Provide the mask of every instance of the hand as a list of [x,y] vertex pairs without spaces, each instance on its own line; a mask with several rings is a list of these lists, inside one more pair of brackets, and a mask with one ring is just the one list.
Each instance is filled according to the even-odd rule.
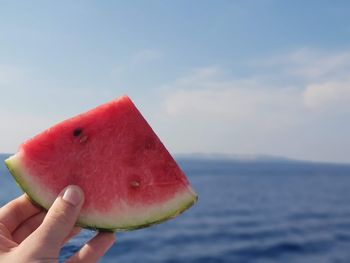
[[[76,186],[69,186],[59,195],[47,213],[32,204],[25,194],[0,208],[0,263],[16,262],[21,263],[27,263],[31,262],[40,263],[57,263],[60,250],[66,242],[80,231],[80,228],[74,227],[84,200],[84,195],[81,189]],[[114,243],[115,238],[113,233],[99,233],[79,250],[76,254],[71,257],[67,262],[72,263],[93,263],[98,261]]]

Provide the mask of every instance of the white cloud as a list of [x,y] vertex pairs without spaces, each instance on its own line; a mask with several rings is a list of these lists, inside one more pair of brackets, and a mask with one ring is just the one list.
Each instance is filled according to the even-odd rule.
[[350,112],[350,82],[343,81],[345,82],[328,82],[317,84],[311,84],[307,86],[304,92],[304,101],[307,106],[314,109],[319,109],[337,111],[346,112]]
[[264,86],[264,84],[259,85],[253,79],[247,80],[221,79],[220,76],[225,75],[223,71],[216,67],[209,67],[195,70],[193,75],[181,78],[172,85],[167,88],[172,91],[168,95],[165,101],[165,105],[167,113],[172,116],[192,116],[197,117],[201,116],[222,118],[236,120],[246,120],[250,118],[255,118],[260,115],[264,115],[269,114],[276,117],[286,111],[291,111],[291,105],[300,104],[301,93],[296,87],[283,87],[281,88]]
[[[169,139],[171,148],[178,152],[203,151],[252,154],[261,153],[313,160],[340,161],[350,162],[350,146],[347,142],[350,131],[350,125],[343,117],[350,112],[350,83],[348,75],[350,68],[350,52],[329,53],[304,49],[263,61],[254,65],[255,72],[248,77],[240,78],[229,74],[218,65],[194,69],[185,76],[180,77],[165,87],[164,104],[164,111],[173,124],[173,129],[184,136]],[[191,139],[187,140],[188,135]]]
[[350,94],[350,50],[334,52],[329,52],[304,48],[289,53],[261,60],[257,60],[252,63],[255,67],[263,67],[276,71],[272,78],[286,81],[290,80],[298,83],[299,87],[303,90],[303,101],[306,107],[315,111],[327,111],[331,113],[342,113],[349,112]]
[[347,78],[350,67],[350,52],[349,50],[334,52],[324,51],[307,48],[303,48],[292,52],[274,56],[267,58],[255,60],[249,64],[259,67],[263,67],[274,68],[279,73],[288,75],[292,75],[306,79],[306,81],[337,80]]
[[313,51],[308,49],[304,49],[295,52],[290,55],[290,62],[292,63],[291,67],[295,69],[291,73],[299,74],[310,79],[325,78],[332,78],[330,79],[339,78],[340,74],[344,75],[344,73],[350,69],[350,52],[346,51],[345,52],[329,53],[322,52],[318,51]]

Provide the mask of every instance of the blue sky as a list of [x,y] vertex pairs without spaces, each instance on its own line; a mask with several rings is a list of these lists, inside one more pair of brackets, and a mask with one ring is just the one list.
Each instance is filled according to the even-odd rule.
[[1,125],[0,152],[14,152],[20,143],[56,122],[124,94],[129,94],[165,144],[172,153],[191,153],[266,154],[321,161],[350,162],[350,73],[350,3],[346,1],[291,1],[257,0],[253,1],[60,1],[55,3],[47,1],[0,1],[0,113]]

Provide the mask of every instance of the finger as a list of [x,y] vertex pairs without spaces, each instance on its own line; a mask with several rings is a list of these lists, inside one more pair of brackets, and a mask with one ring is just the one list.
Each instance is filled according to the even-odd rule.
[[6,237],[4,238],[12,239],[12,235],[4,224],[0,223],[0,235]]
[[24,242],[29,243],[34,242],[37,244],[50,244],[50,252],[59,251],[64,241],[72,231],[76,222],[81,208],[84,200],[84,195],[81,189],[77,186],[69,186],[58,196],[49,210],[43,222]]
[[14,247],[18,246],[18,244],[10,239],[9,239],[4,236],[0,235],[0,251],[7,251]]
[[25,239],[33,232],[38,228],[45,218],[46,212],[41,212],[31,217],[25,221],[12,233],[13,239],[15,242],[20,243]]
[[113,244],[115,241],[115,237],[113,233],[99,233],[92,239],[86,244],[75,254],[66,262],[69,263],[94,263],[98,261],[107,251]]
[[8,229],[11,233],[24,221],[31,217],[32,216],[42,211],[40,208],[31,203],[31,202],[25,194],[10,202],[0,209],[0,223],[4,224]]

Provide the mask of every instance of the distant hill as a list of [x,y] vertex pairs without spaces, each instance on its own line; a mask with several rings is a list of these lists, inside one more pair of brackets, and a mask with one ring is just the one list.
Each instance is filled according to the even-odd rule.
[[284,157],[279,156],[267,155],[260,154],[256,155],[249,155],[231,154],[209,153],[192,153],[188,154],[175,154],[175,158],[179,159],[204,160],[225,160],[229,161],[250,162],[272,162],[270,161],[277,162],[286,162],[295,161],[295,160]]
[[245,162],[250,163],[254,162],[265,163],[287,163],[292,164],[290,163],[301,164],[316,164],[341,165],[350,166],[350,163],[337,163],[317,161],[313,161],[289,158],[281,156],[277,156],[264,154],[249,155],[233,154],[209,153],[192,153],[188,154],[175,154],[175,159],[184,160],[182,159],[193,160],[217,161],[238,162]]
[[186,173],[193,174],[201,174],[205,173],[212,174],[274,174],[278,175],[289,174],[297,174],[320,175],[325,174],[350,175],[350,164],[325,163],[321,162],[314,162],[299,160],[295,160],[282,157],[278,157],[266,155],[250,155],[252,156],[238,155],[210,154],[179,154],[174,157]]

